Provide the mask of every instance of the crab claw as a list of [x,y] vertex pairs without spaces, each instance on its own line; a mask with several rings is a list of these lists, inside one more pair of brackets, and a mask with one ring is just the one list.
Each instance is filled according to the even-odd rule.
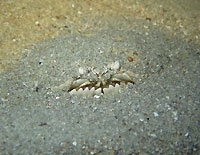
[[114,82],[129,82],[134,84],[134,83],[131,77],[128,73],[124,72],[125,73],[119,73],[112,76],[111,81]]
[[78,89],[86,86],[91,84],[91,82],[89,80],[85,79],[79,79],[74,81],[73,81],[70,86],[68,91],[70,92],[71,91],[74,89],[77,89],[78,91]]

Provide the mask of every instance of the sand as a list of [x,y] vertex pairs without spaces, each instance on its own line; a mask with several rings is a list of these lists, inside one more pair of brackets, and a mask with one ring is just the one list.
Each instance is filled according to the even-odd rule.
[[[151,21],[141,20],[130,19],[122,21],[114,20],[97,31],[90,31],[86,33],[79,33],[72,31],[63,36],[59,36],[54,39],[38,42],[29,47],[14,69],[4,71],[0,76],[0,154],[112,154],[188,154],[198,154],[200,147],[199,143],[200,101],[199,74],[200,76],[200,48],[196,45],[175,37],[167,30],[154,25]],[[69,78],[75,79],[80,76],[79,67],[87,68],[94,67],[102,73],[104,68],[108,63],[118,61],[123,69],[135,73],[132,77],[135,84],[124,85],[119,93],[95,97],[75,96],[69,94],[65,88],[60,88]],[[90,75],[85,74],[84,76],[90,78]]]

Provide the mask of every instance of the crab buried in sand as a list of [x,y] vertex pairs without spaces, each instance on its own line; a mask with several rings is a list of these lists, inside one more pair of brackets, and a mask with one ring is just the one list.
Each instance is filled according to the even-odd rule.
[[122,83],[127,84],[129,83],[134,84],[133,80],[132,79],[131,72],[129,71],[120,71],[120,67],[119,62],[115,62],[110,64],[109,64],[105,67],[104,68],[104,72],[100,73],[93,68],[89,71],[95,76],[91,76],[91,78],[79,78],[72,81],[69,87],[68,92],[72,95],[78,95],[93,96],[97,95],[99,96],[104,94],[108,94],[116,92],[118,92]]

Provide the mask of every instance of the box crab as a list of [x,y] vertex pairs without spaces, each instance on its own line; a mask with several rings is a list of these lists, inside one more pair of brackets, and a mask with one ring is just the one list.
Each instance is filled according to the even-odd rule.
[[[129,83],[134,84],[134,82],[132,79],[133,75],[135,78],[135,74],[130,71],[126,71],[122,70],[120,66],[118,61],[110,63],[106,66],[104,66],[104,70],[102,74],[93,67],[89,67],[88,70],[84,70],[81,66],[79,69],[79,74],[81,75],[77,77],[79,78],[70,78],[64,83],[58,86],[52,87],[52,90],[56,91],[57,90],[62,89],[63,91],[67,91],[69,94],[74,95],[78,95],[93,96],[97,95],[98,96],[111,93],[118,92],[122,84],[127,84]],[[86,77],[86,73],[88,73],[87,77]],[[91,78],[86,78],[88,77],[90,77]]]
[[134,84],[134,81],[132,80],[130,72],[119,72],[109,76],[109,78],[108,78],[105,76],[104,75],[109,71],[107,70],[101,74],[97,73],[93,71],[96,75],[97,79],[92,79],[80,78],[73,81],[70,86],[68,90],[68,92],[72,95],[93,95],[100,95],[107,94],[119,91],[121,83],[126,83],[124,84],[130,83]]

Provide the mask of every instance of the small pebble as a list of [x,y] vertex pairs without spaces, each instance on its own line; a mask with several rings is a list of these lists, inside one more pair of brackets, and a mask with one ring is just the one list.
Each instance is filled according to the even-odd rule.
[[188,137],[189,135],[189,133],[187,133],[186,132],[185,137]]
[[39,64],[40,65],[42,65],[44,63],[40,61]]
[[85,149],[87,147],[84,145],[83,144],[82,149]]
[[75,147],[77,144],[77,142],[75,141],[72,143]]
[[149,134],[152,136],[150,137],[157,138],[157,135],[155,134]]
[[100,98],[100,96],[96,95],[94,95],[94,98]]
[[37,21],[36,20],[35,25],[40,25],[39,21]]
[[160,115],[156,112],[154,112],[154,116],[157,117]]
[[170,97],[168,96],[165,97],[168,99],[170,99]]
[[77,103],[73,100],[71,100],[71,103],[73,104]]
[[134,60],[132,57],[128,57],[128,61],[131,62],[135,61]]
[[101,54],[105,52],[103,50],[99,50],[100,55]]
[[143,120],[145,119],[140,119],[141,122],[145,121]]

